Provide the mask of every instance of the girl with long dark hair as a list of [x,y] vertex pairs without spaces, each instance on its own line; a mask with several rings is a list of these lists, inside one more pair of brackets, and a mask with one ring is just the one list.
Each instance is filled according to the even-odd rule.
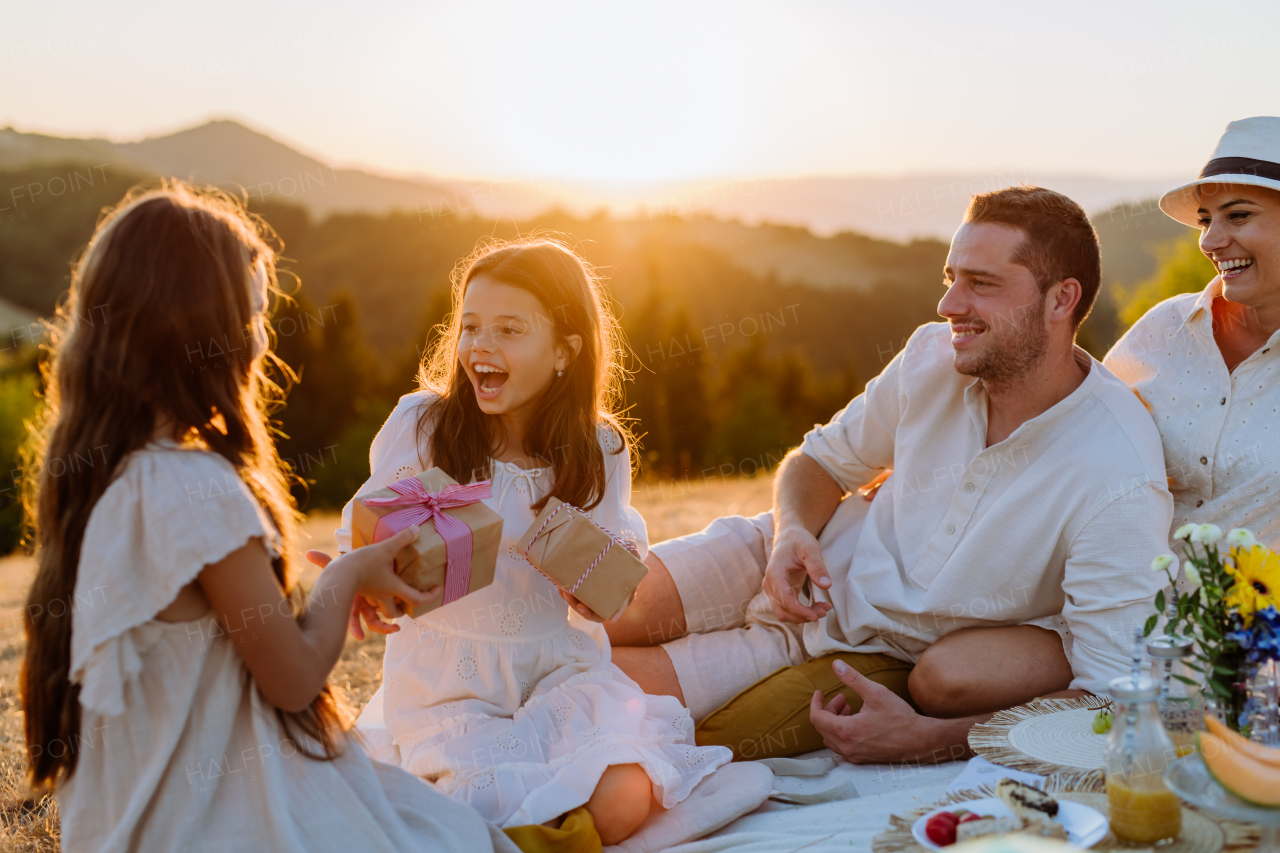
[[273,850],[480,850],[513,849],[508,840],[469,809],[455,807],[404,771],[372,762],[346,732],[345,717],[326,680],[342,649],[348,614],[356,593],[394,614],[398,599],[421,605],[434,597],[409,588],[393,571],[394,553],[413,536],[413,530],[330,563],[304,602],[291,559],[296,514],[266,417],[279,393],[262,369],[271,356],[265,315],[273,287],[275,255],[264,238],[265,227],[227,197],[172,183],[130,196],[103,218],[73,274],[70,295],[56,323],[46,377],[45,420],[38,433],[38,476],[28,497],[37,548],[38,573],[26,609],[27,648],[21,681],[32,782],[55,791],[61,812],[61,844],[66,851]]

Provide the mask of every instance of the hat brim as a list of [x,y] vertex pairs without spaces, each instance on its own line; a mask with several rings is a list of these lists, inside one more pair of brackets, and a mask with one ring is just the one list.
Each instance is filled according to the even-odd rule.
[[1238,174],[1221,174],[1198,179],[1168,191],[1158,200],[1161,210],[1176,221],[1194,228],[1199,228],[1199,211],[1204,193],[1202,187],[1211,185],[1258,186],[1280,192],[1280,181],[1256,175]]

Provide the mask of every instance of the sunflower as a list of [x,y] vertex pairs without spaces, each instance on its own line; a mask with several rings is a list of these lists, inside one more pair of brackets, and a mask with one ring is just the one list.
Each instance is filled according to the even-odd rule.
[[1246,626],[1250,624],[1255,612],[1277,604],[1280,593],[1280,556],[1260,544],[1249,549],[1233,548],[1231,552],[1235,566],[1227,564],[1223,567],[1235,581],[1224,600],[1227,607],[1235,609],[1245,621]]

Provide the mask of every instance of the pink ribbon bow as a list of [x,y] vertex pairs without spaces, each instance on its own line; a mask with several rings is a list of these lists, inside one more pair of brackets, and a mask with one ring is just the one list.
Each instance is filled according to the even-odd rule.
[[396,497],[363,499],[366,506],[389,507],[403,507],[378,519],[374,531],[374,542],[381,541],[412,525],[420,525],[429,520],[433,521],[437,533],[444,540],[446,548],[446,576],[443,603],[448,604],[466,595],[469,591],[473,545],[472,531],[466,523],[445,513],[445,509],[467,505],[492,496],[491,481],[487,480],[465,485],[451,484],[437,492],[429,492],[419,479],[411,477],[391,484],[388,488],[396,493]]

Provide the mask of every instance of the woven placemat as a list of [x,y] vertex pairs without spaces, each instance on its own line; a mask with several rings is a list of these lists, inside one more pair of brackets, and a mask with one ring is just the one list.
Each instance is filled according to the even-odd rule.
[[[1213,853],[1255,850],[1260,842],[1260,827],[1220,819],[1183,804],[1183,829],[1178,839],[1159,848],[1162,853]],[[973,800],[996,796],[994,786],[984,784],[981,788],[951,793],[928,806],[903,815],[891,815],[888,829],[873,838],[872,847],[873,853],[928,853],[927,849],[916,842],[910,829],[918,818],[937,808]],[[1087,790],[1082,790],[1074,783],[1057,776],[1048,778],[1045,788],[1057,798],[1086,804],[1106,815],[1109,810],[1104,788],[1091,784],[1086,785]],[[1133,845],[1126,845],[1110,833],[1090,850],[1134,850]]]
[[1102,782],[1105,759],[1106,738],[1092,733],[1092,719],[1097,710],[1110,704],[1109,700],[1094,695],[1072,699],[1042,699],[995,714],[988,722],[973,726],[968,737],[969,747],[992,763],[1041,775],[1065,774],[1067,780],[1082,785]]
[[1028,718],[1016,724],[1008,733],[1008,743],[1010,747],[1032,758],[1054,765],[1084,770],[1099,770],[1105,768],[1108,737],[1093,732],[1092,726],[1097,710],[1079,709]]

